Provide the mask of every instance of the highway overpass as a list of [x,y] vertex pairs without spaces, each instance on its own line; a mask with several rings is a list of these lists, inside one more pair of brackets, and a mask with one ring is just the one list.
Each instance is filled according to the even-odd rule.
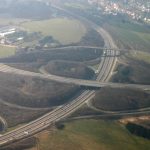
[[[32,72],[19,69],[14,68],[4,64],[0,64],[0,72],[2,72],[12,74],[20,75],[24,76],[28,76],[35,77],[43,79],[55,81],[60,83],[71,84],[78,85],[83,87],[96,88],[106,87],[107,85],[107,87],[118,88],[138,88],[146,90],[144,89],[150,89],[150,85],[145,85],[133,84],[117,83],[106,82],[90,80],[77,79],[73,78],[68,78],[60,76],[58,76],[50,74],[44,74]],[[105,68],[106,70],[108,69],[106,68]]]

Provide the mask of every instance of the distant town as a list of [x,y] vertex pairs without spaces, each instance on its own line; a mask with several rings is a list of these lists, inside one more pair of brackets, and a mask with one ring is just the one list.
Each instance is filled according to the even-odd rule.
[[116,0],[118,1],[110,0],[88,0],[89,4],[93,5],[97,5],[98,9],[102,10],[104,14],[108,14],[117,15],[118,13],[123,14],[125,14],[132,18],[132,19],[139,20],[143,21],[147,23],[150,23],[150,1],[146,0]]
[[19,32],[19,28],[14,26],[7,26],[5,27],[1,27],[0,30],[0,44],[7,45],[13,45],[16,41],[20,41],[24,39],[23,38],[21,35],[19,38],[19,36],[15,38],[11,39],[13,38],[10,38],[10,36],[18,32]]

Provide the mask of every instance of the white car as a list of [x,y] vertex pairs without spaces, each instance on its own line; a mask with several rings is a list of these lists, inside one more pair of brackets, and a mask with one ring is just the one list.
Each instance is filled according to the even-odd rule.
[[25,132],[24,130],[24,134],[27,135],[30,133],[26,131]]

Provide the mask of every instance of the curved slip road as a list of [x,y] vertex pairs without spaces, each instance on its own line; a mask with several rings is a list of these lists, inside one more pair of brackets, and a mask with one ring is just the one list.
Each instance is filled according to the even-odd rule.
[[[104,57],[101,62],[98,71],[100,71],[97,77],[97,80],[95,81],[91,80],[87,80],[71,78],[64,77],[50,74],[45,73],[45,74],[44,74],[33,72],[23,70],[14,68],[4,64],[0,64],[0,72],[13,74],[25,76],[37,77],[38,78],[50,80],[62,83],[71,84],[88,87],[99,88],[107,86],[117,88],[135,88],[146,89],[150,89],[150,85],[146,85],[132,84],[127,84],[117,83],[105,82],[108,81],[112,73],[112,69],[113,69],[115,65],[114,65],[116,61],[115,62],[116,58],[115,56],[113,57]],[[109,51],[107,52],[112,53],[114,53],[115,52]],[[43,71],[42,72],[44,73]]]
[[4,132],[7,128],[7,124],[6,120],[2,117],[0,115],[0,122],[1,122],[3,126],[3,130],[0,132]]

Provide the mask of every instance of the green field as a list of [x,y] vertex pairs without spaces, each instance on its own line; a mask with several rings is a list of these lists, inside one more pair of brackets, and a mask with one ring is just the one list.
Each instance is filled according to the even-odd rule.
[[150,149],[150,142],[147,140],[133,135],[129,133],[125,127],[117,122],[110,121],[96,120],[84,120],[80,121],[74,121],[69,123],[65,123],[65,128],[62,130],[58,130],[50,131],[50,133],[46,132],[40,134],[39,137],[39,143],[38,145],[40,150],[48,150],[52,149],[57,150],[146,150]]
[[133,49],[142,50],[140,51],[146,50],[144,51],[149,51],[150,43],[150,31],[147,26],[142,25],[132,22],[126,22],[124,23],[119,20],[119,21],[110,20],[109,24],[105,26],[107,30],[108,30],[114,39],[117,44],[121,47],[124,47],[128,49],[128,48]]
[[34,32],[40,32],[45,36],[49,36],[49,35],[53,36],[53,38],[57,40],[61,43],[63,44],[67,44],[79,42],[84,35],[85,35],[86,31],[86,29],[84,25],[78,21],[77,20],[73,20],[65,18],[55,18],[57,19],[53,19],[41,21],[34,21],[22,24],[22,28],[23,27],[29,31]]
[[7,57],[15,54],[16,48],[15,47],[3,46],[0,45],[0,58]]
[[139,52],[135,51],[129,54],[131,55],[128,55],[139,60],[146,61],[144,62],[150,63],[150,53],[143,52]]

